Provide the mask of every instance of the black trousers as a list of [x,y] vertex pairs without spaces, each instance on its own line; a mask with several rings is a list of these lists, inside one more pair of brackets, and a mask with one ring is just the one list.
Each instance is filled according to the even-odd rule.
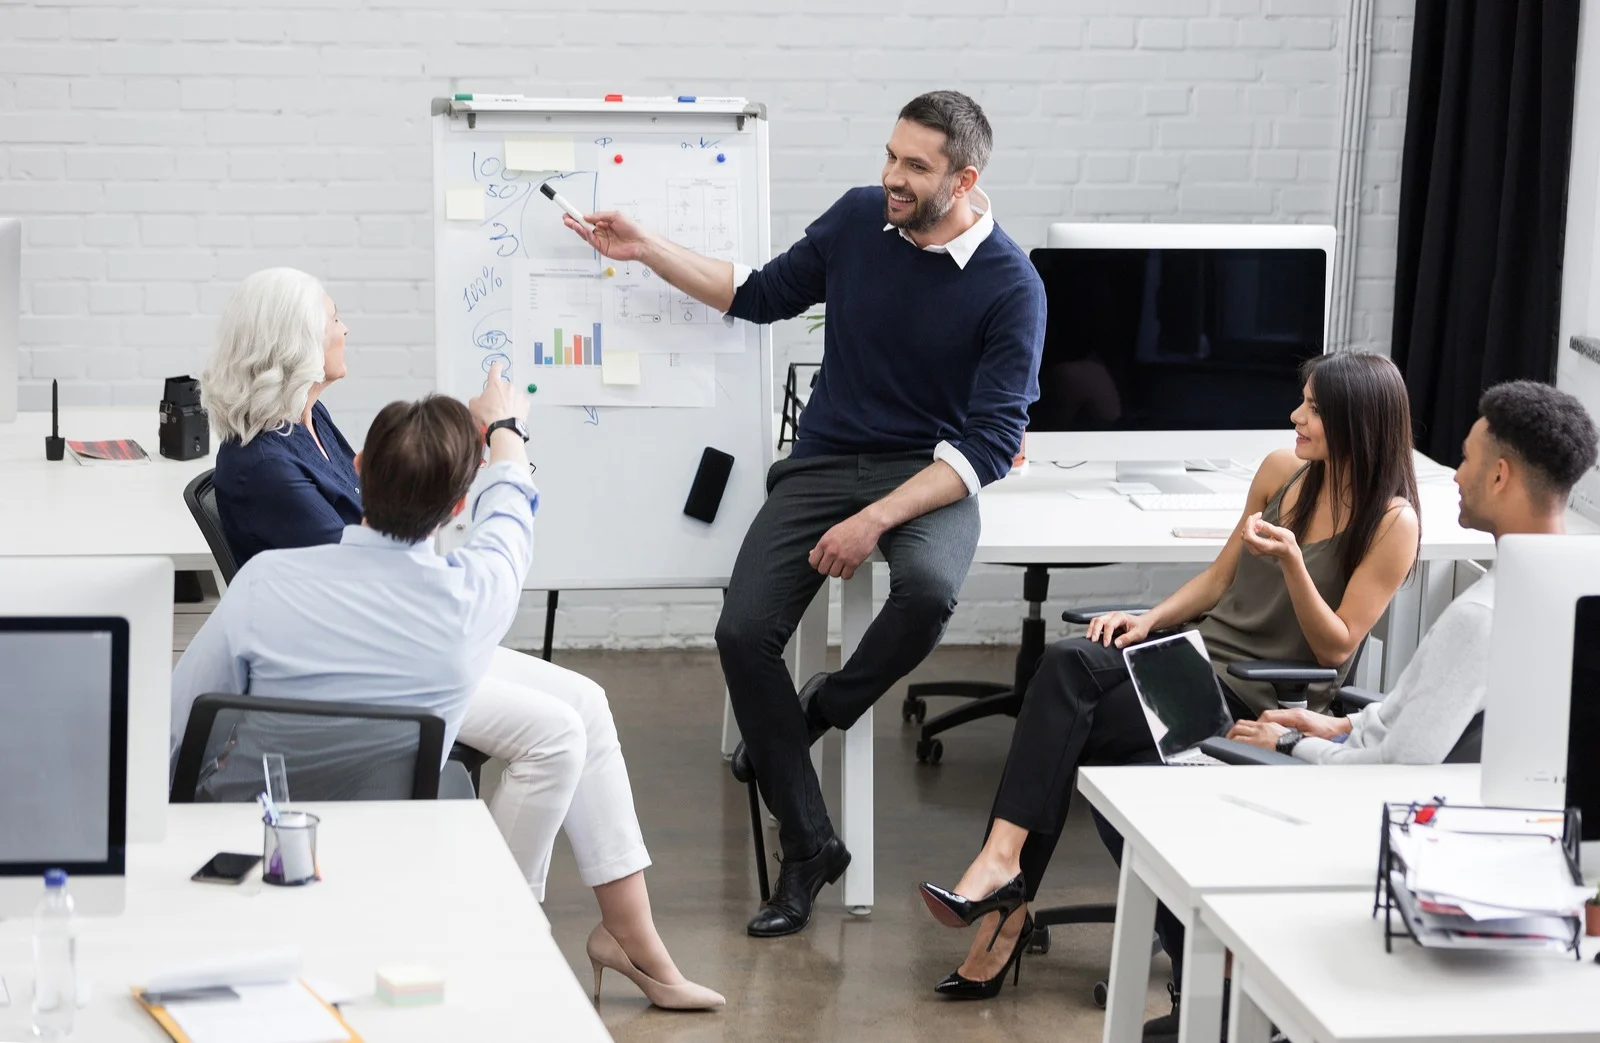
[[[789,459],[775,463],[768,476],[768,497],[741,544],[716,630],[716,641],[731,701],[763,797],[778,821],[781,850],[790,859],[807,858],[834,834],[811,760],[794,683],[782,658],[783,649],[825,577],[809,565],[808,554],[828,529],[888,494],[932,462],[929,452]],[[880,696],[928,655],[941,638],[972,560],[980,528],[978,502],[970,496],[918,517],[884,534],[878,545],[890,568],[889,595],[851,657],[819,690],[815,703],[828,723],[848,729]]]
[[[1034,900],[1064,826],[1079,766],[1162,763],[1120,649],[1106,647],[1081,637],[1058,642],[1047,649],[1027,690],[991,816],[1029,830],[1020,859],[1030,903]],[[1157,929],[1174,963],[1175,977],[1181,972],[1182,926],[1163,905],[1157,912]],[[1120,865],[1121,837],[1097,816],[1097,826]],[[1255,717],[1245,704],[1223,686],[1228,709],[1236,719]]]

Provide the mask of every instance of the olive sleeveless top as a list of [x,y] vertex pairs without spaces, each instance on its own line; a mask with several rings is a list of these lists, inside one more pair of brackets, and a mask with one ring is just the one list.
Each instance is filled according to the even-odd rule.
[[[1242,551],[1235,578],[1213,610],[1197,624],[1219,679],[1257,714],[1278,707],[1276,691],[1266,682],[1250,682],[1227,675],[1227,664],[1242,660],[1299,660],[1314,663],[1316,657],[1303,634],[1278,560]],[[1341,549],[1346,534],[1341,531],[1326,539],[1300,548],[1309,575],[1323,600],[1335,609],[1340,604],[1348,579],[1341,566]],[[1340,664],[1338,677],[1333,683],[1309,686],[1306,693],[1310,710],[1324,711],[1344,679],[1350,663]],[[1274,496],[1262,513],[1263,521],[1281,526],[1283,496],[1306,474],[1304,465]]]

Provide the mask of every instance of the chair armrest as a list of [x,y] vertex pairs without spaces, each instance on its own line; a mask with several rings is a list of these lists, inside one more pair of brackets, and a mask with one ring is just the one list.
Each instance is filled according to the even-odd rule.
[[1225,738],[1218,737],[1205,740],[1200,744],[1201,751],[1229,765],[1248,765],[1267,766],[1298,765],[1304,763],[1291,756],[1268,750],[1249,744]]
[[1149,610],[1150,606],[1146,605],[1134,605],[1119,604],[1115,605],[1090,606],[1065,610],[1061,616],[1064,622],[1082,625],[1086,625],[1099,616],[1116,611],[1126,612],[1131,615],[1141,615]]
[[1247,660],[1230,663],[1227,670],[1230,675],[1244,680],[1274,683],[1305,684],[1332,682],[1338,677],[1338,671],[1333,668],[1325,668],[1301,661],[1285,660]]
[[1338,698],[1348,712],[1361,710],[1366,706],[1383,701],[1383,694],[1354,686],[1345,686],[1338,691]]

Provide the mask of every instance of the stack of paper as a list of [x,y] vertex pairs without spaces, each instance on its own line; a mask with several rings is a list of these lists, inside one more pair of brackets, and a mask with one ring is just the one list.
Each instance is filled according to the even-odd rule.
[[1588,889],[1574,882],[1571,865],[1559,839],[1560,817],[1509,809],[1441,808],[1430,822],[1391,825],[1389,841],[1394,860],[1389,867],[1391,894],[1419,942],[1427,947],[1566,951],[1572,944]]

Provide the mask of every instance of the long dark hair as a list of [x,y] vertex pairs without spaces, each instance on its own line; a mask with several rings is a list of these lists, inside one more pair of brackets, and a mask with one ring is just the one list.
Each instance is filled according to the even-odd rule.
[[[1310,382],[1328,446],[1328,461],[1312,461],[1304,470],[1301,490],[1284,524],[1302,541],[1311,521],[1320,492],[1331,484],[1330,504],[1335,532],[1345,532],[1340,564],[1347,579],[1364,559],[1395,496],[1402,498],[1421,516],[1413,460],[1413,433],[1408,394],[1402,375],[1389,358],[1369,352],[1346,350],[1311,358],[1301,369],[1302,385]],[[1353,503],[1342,503],[1340,490],[1347,484]]]

